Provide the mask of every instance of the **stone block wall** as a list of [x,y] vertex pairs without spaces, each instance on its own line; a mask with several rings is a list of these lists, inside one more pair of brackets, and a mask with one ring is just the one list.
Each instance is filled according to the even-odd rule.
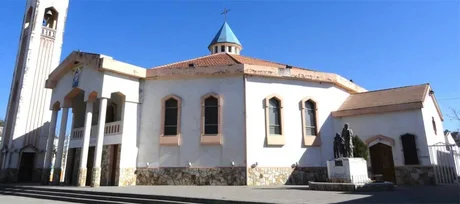
[[136,168],[120,168],[119,171],[118,186],[132,186],[136,185],[136,176],[135,174]]
[[399,166],[395,167],[395,170],[396,184],[401,185],[435,185],[435,176],[433,166],[407,165],[409,166]]
[[41,168],[37,168],[33,169],[32,183],[33,182],[37,182],[37,183],[41,182],[42,173],[43,169]]
[[276,168],[268,167],[257,167],[255,168],[248,168],[247,185],[255,186],[266,185],[308,185],[308,181],[327,181],[327,167],[295,167],[297,168],[283,167]]
[[101,161],[101,176],[100,185],[103,186],[107,186],[109,185],[110,177],[110,163],[111,165],[113,155],[111,155],[111,151],[113,147],[112,145],[104,145],[103,147]]
[[0,173],[0,182],[3,183],[16,183],[18,180],[18,169],[13,168],[9,168],[7,169],[3,169]]
[[81,148],[77,148],[75,149],[74,160],[74,168],[72,170],[72,180],[71,185],[77,185],[78,179],[78,173],[80,164],[80,160]]
[[191,168],[179,167],[173,168],[138,168],[136,171],[136,185],[246,185],[246,167],[229,167],[207,168]]

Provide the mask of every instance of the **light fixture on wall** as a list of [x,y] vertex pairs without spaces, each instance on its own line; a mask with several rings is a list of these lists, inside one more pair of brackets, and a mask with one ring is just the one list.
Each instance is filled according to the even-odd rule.
[[188,166],[191,167],[192,166],[192,162],[188,162]]
[[146,162],[146,167],[148,168],[150,164],[150,162]]
[[256,162],[250,166],[252,167],[250,168],[254,168],[258,166],[258,162]]
[[232,166],[235,166],[235,162],[233,160],[231,163]]

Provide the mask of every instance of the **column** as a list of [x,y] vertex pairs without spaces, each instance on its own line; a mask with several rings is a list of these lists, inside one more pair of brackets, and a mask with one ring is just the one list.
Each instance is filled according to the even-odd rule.
[[54,139],[56,127],[58,112],[60,110],[53,110],[52,113],[52,117],[50,122],[49,131],[46,148],[45,158],[42,175],[42,185],[48,185],[49,183],[50,176],[51,170],[51,162],[52,158],[53,146]]
[[88,101],[86,102],[85,125],[84,130],[83,143],[80,156],[80,165],[78,173],[78,186],[85,186],[86,184],[87,170],[87,165],[88,153],[90,138],[92,121],[93,101]]
[[99,114],[98,129],[97,138],[94,157],[94,166],[92,170],[92,178],[91,185],[92,187],[96,187],[100,186],[101,170],[101,162],[103,146],[104,134],[105,122],[106,116],[107,102],[107,98],[101,98],[100,101]]
[[69,108],[65,106],[62,110],[62,114],[61,118],[60,129],[58,140],[57,150],[54,168],[53,177],[53,182],[56,186],[60,184],[61,170],[62,171],[61,167],[62,161],[63,149],[66,131],[67,124],[68,112]]

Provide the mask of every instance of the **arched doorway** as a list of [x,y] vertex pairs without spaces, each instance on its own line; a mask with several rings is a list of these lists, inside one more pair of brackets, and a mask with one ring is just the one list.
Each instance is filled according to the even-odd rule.
[[29,145],[29,146],[24,147],[20,152],[20,163],[18,173],[18,182],[32,182],[33,180],[33,174],[35,163],[35,158],[37,150],[35,147]]
[[395,173],[394,162],[392,152],[392,147],[388,145],[382,143],[378,143],[370,147],[370,156],[371,162],[372,172],[375,176],[379,174],[383,176],[383,180],[393,182],[395,182]]

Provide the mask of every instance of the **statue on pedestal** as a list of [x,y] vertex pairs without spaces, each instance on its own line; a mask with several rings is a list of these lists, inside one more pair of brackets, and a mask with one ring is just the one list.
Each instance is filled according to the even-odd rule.
[[347,157],[353,157],[353,143],[352,141],[353,137],[353,133],[349,126],[347,122],[342,130],[342,135],[339,135],[337,132],[335,137],[334,138],[334,158]]
[[336,132],[336,136],[334,138],[334,147],[333,145],[334,153],[334,158],[338,158],[342,157],[344,150],[344,141],[342,137],[337,133]]

